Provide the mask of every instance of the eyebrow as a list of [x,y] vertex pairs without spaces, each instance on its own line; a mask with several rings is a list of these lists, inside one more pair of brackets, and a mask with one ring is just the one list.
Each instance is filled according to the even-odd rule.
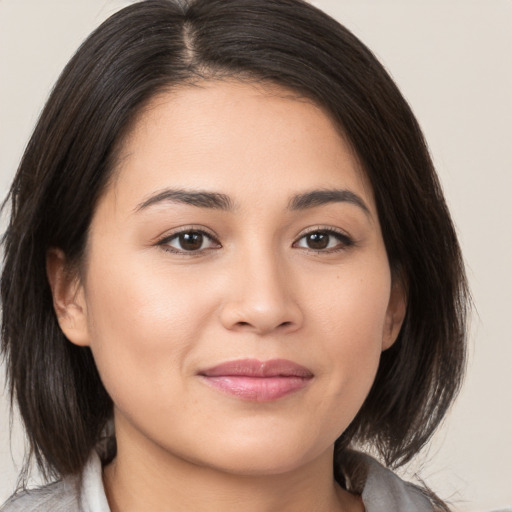
[[331,203],[346,202],[354,205],[360,208],[369,216],[371,216],[370,210],[362,198],[356,194],[346,189],[327,189],[323,190],[315,190],[297,195],[291,198],[288,207],[291,210],[302,210],[319,206]]
[[230,197],[224,194],[220,193],[201,191],[190,191],[178,189],[166,189],[154,195],[153,195],[138,205],[135,209],[136,212],[140,211],[158,203],[165,202],[175,202],[182,203],[202,208],[206,208],[224,210],[232,210],[234,207],[233,202]]
[[[232,211],[235,207],[233,200],[227,195],[222,193],[203,191],[195,191],[179,189],[166,189],[151,196],[138,205],[135,209],[136,213],[149,207],[162,202],[174,202],[186,204],[201,208],[216,209],[226,211]],[[322,189],[310,191],[293,196],[288,203],[288,209],[294,211],[303,210],[331,203],[346,202],[354,205],[360,208],[369,216],[371,216],[370,210],[362,198],[356,194],[346,189]]]

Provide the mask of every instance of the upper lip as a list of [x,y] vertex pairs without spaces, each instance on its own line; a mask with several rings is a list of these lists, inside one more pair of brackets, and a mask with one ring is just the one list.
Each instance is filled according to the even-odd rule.
[[264,361],[260,361],[256,359],[239,359],[241,360],[228,361],[207,369],[199,371],[199,375],[209,377],[232,376],[239,376],[259,378],[284,377],[294,377],[309,378],[313,377],[313,373],[308,369],[301,365],[285,359],[275,359]]

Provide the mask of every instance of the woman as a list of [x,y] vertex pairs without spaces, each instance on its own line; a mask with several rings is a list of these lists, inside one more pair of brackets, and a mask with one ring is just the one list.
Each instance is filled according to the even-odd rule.
[[[449,510],[429,491],[404,483],[388,470],[408,462],[430,438],[459,389],[464,359],[466,284],[457,239],[419,127],[394,83],[366,47],[337,22],[299,0],[199,0],[191,2],[148,0],[123,9],[94,32],[68,64],[52,93],[23,158],[10,193],[11,219],[5,238],[5,264],[2,277],[3,341],[11,387],[25,424],[33,456],[44,474],[58,483],[13,497],[1,510],[240,510],[397,511]],[[375,454],[383,465],[363,452]]]

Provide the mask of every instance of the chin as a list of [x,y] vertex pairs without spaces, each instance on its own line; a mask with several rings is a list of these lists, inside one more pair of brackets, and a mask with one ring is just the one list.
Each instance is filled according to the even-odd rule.
[[196,461],[200,464],[211,467],[226,473],[247,476],[261,476],[282,474],[292,472],[324,455],[332,458],[332,445],[322,448],[317,446],[313,446],[306,450],[307,443],[301,442],[289,442],[290,440],[268,442],[268,438],[255,440],[254,437],[250,442],[232,439],[228,442],[219,442],[217,450],[208,449],[208,460]]

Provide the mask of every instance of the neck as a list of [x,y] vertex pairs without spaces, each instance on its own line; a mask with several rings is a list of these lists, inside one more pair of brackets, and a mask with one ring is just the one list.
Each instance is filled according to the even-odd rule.
[[112,512],[129,512],[141,510],[156,510],[164,512],[194,511],[199,512],[237,512],[243,508],[244,512],[359,512],[364,510],[360,498],[352,495],[339,487],[334,480],[332,472],[332,449],[313,460],[292,470],[277,474],[235,474],[185,460],[157,447],[137,445],[118,435],[118,449],[116,459],[104,469],[104,480],[107,497]]

